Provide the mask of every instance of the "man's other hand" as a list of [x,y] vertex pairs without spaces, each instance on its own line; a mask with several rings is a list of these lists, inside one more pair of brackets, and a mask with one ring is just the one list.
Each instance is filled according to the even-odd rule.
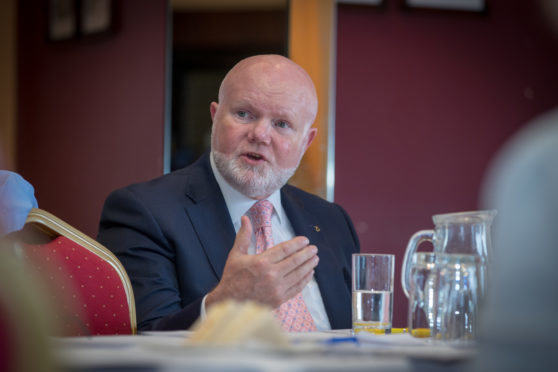
[[241,226],[236,236],[235,242],[228,256],[221,281],[213,291],[208,294],[205,304],[207,309],[214,303],[227,299],[246,300],[254,300],[276,309],[283,303],[297,294],[308,284],[312,277],[319,260],[316,246],[310,245],[307,237],[299,236],[270,248],[259,254],[252,255],[248,254],[252,233],[252,226],[248,217],[242,215]]

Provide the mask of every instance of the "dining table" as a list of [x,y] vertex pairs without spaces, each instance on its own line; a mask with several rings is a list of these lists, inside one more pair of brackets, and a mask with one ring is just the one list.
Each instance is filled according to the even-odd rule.
[[87,372],[98,371],[106,372],[117,371],[198,371],[202,372],[219,371],[231,372],[242,371],[253,372],[300,371],[442,371],[449,372],[461,370],[474,358],[476,351],[474,344],[446,343],[426,338],[416,338],[407,333],[381,335],[365,333],[354,334],[349,329],[287,334],[289,345],[278,346],[257,339],[229,345],[200,345],[189,342],[191,331],[161,331],[143,332],[137,335],[121,335],[78,337],[58,337],[50,339],[54,361],[65,371]]

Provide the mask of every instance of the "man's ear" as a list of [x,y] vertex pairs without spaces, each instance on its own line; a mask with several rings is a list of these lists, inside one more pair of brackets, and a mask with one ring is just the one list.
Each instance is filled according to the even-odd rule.
[[307,140],[305,151],[306,151],[313,141],[314,140],[318,130],[317,128],[311,127],[308,132],[307,136]]
[[217,102],[211,102],[210,107],[210,112],[212,121],[213,121],[219,105]]

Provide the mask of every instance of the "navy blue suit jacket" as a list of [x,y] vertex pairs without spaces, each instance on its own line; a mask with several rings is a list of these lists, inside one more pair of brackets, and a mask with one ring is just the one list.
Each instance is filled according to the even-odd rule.
[[[209,154],[205,154],[193,165],[144,183],[135,184],[112,192],[106,200],[101,218],[98,241],[113,251],[125,267],[132,282],[134,292],[139,330],[162,329],[187,329],[199,317],[202,298],[216,286],[221,278],[226,260],[235,238],[235,231],[222,194],[212,172],[209,160]],[[341,207],[287,184],[281,190],[281,202],[296,234],[306,236],[318,249],[319,263],[315,270],[315,275],[332,328],[351,328],[351,254],[359,251],[359,241],[349,217]]]

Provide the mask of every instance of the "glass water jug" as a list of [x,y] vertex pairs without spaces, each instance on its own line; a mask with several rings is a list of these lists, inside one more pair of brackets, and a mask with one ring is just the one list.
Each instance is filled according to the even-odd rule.
[[486,267],[491,251],[491,243],[490,230],[492,222],[496,214],[495,209],[485,211],[474,211],[433,215],[435,230],[422,230],[415,233],[409,240],[403,260],[401,277],[404,293],[409,299],[410,289],[412,258],[421,243],[425,241],[433,242],[434,253],[465,254],[478,256],[480,260],[479,287],[481,298],[484,293],[486,286]]

